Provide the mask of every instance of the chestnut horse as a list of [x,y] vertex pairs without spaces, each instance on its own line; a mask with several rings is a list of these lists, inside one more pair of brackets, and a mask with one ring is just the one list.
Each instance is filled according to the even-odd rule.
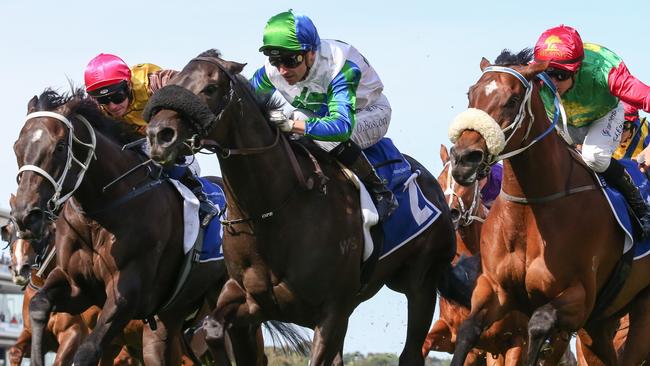
[[427,199],[442,210],[440,216],[432,225],[378,264],[362,290],[361,264],[364,251],[359,193],[335,163],[325,155],[318,164],[329,181],[317,179],[315,164],[305,152],[269,123],[247,80],[239,74],[245,65],[222,59],[216,51],[207,51],[190,61],[171,83],[152,96],[145,110],[145,118],[150,120],[148,131],[152,158],[161,163],[173,161],[178,155],[188,153],[188,144],[195,148],[203,137],[213,141],[209,143],[216,151],[225,184],[228,205],[227,226],[224,235],[224,254],[231,278],[225,285],[212,318],[206,320],[207,340],[213,350],[222,349],[223,329],[242,324],[257,324],[266,318],[292,322],[315,329],[310,364],[316,366],[331,365],[342,350],[349,316],[358,304],[373,295],[385,284],[392,289],[406,294],[408,302],[407,338],[400,359],[400,365],[424,365],[421,349],[435,306],[434,298],[439,281],[444,277],[448,288],[471,291],[470,287],[455,286],[450,264],[455,252],[453,224],[441,189],[432,175],[413,159],[407,158],[414,171],[419,170],[418,183]]
[[[437,179],[443,188],[456,225],[457,249],[456,261],[463,255],[474,255],[479,253],[480,233],[488,213],[488,208],[483,205],[478,179],[474,184],[467,187],[455,183],[450,173],[451,163],[446,147],[441,144],[440,155],[444,168]],[[517,365],[523,363],[523,351],[527,338],[526,330],[528,318],[520,312],[511,312],[502,320],[495,322],[490,328],[482,334],[477,348],[471,350],[464,365]],[[423,346],[423,354],[427,355],[429,351],[441,351],[453,354],[458,329],[470,312],[470,308],[440,298],[440,317],[432,327]],[[560,365],[575,365],[571,351],[567,348]]]
[[[32,326],[32,365],[43,365],[43,335],[52,309],[78,315],[94,304],[102,309],[95,325],[74,356],[74,365],[98,365],[103,350],[131,319],[147,319],[156,323],[144,328],[143,345],[144,360],[147,365],[180,364],[181,357],[179,337],[183,320],[200,306],[206,294],[217,289],[225,277],[225,268],[220,260],[196,264],[177,300],[161,312],[161,307],[170,299],[183,259],[183,200],[171,184],[152,175],[149,168],[138,170],[108,189],[103,189],[108,183],[145,160],[138,152],[122,150],[123,143],[134,137],[124,124],[106,117],[92,100],[85,98],[81,89],[69,96],[61,96],[50,89],[29,101],[27,120],[14,147],[19,168],[19,184],[12,216],[17,227],[18,237],[29,240],[39,240],[50,223],[58,216],[56,228],[56,265],[30,303],[30,314]],[[36,253],[43,254],[43,248],[35,247]]]
[[[454,145],[451,150],[453,178],[461,184],[470,185],[484,174],[486,166],[502,159],[504,163],[502,191],[493,206],[482,231],[480,250],[483,271],[473,292],[470,314],[459,330],[452,365],[462,365],[468,352],[473,348],[483,330],[512,311],[519,310],[530,316],[527,365],[536,365],[544,342],[558,335],[566,342],[569,334],[584,327],[591,339],[583,344],[606,365],[615,365],[617,361],[611,338],[611,323],[619,321],[616,314],[645,289],[650,281],[650,255],[635,262],[623,287],[603,311],[593,314],[597,296],[612,273],[623,252],[624,237],[594,174],[553,130],[557,115],[551,125],[539,94],[540,83],[536,78],[547,68],[547,62],[528,64],[533,53],[528,49],[514,55],[504,50],[493,67],[485,58],[481,62],[482,77],[469,90],[469,109],[458,116],[448,131]],[[628,342],[643,342],[643,347],[648,347],[647,340],[628,338]],[[621,363],[633,364],[624,351]],[[636,325],[631,321],[631,333]]]
[[[455,261],[463,255],[468,256],[478,254],[481,229],[488,213],[488,209],[483,205],[480,195],[479,181],[475,181],[472,185],[466,187],[456,183],[450,173],[451,165],[446,147],[441,144],[440,155],[444,167],[438,178],[439,184],[443,187],[456,227],[456,235],[457,251]],[[512,365],[519,364],[522,359],[522,350],[525,344],[526,317],[521,313],[513,312],[504,319],[496,323],[487,331],[483,334],[477,348],[472,349],[464,365],[489,365],[503,364]],[[454,353],[455,343],[458,329],[469,313],[469,308],[444,298],[440,298],[440,318],[434,324],[428,334],[422,350],[425,356],[430,350]]]
[[[31,323],[29,317],[29,302],[43,283],[43,279],[37,275],[35,253],[32,249],[29,241],[15,237],[14,223],[10,221],[2,229],[2,239],[9,243],[11,262],[9,267],[12,274],[12,279],[15,284],[24,287],[22,314],[23,320],[23,328],[14,345],[8,349],[8,353],[10,364],[16,366],[20,365],[24,357],[30,357],[31,339]],[[100,309],[93,306],[80,315],[73,315],[66,313],[56,312],[51,315],[44,335],[45,351],[57,353],[53,365],[71,365],[73,356],[81,342],[91,333],[89,327],[96,322]],[[133,335],[137,339],[136,344],[141,344],[142,327],[140,323],[139,329],[135,329],[131,326],[126,328],[124,334],[110,344],[104,352],[100,365],[115,365],[114,360],[120,352],[121,348],[127,344],[133,344]],[[54,228],[52,224],[44,239],[50,249],[52,248]],[[44,271],[45,275],[54,268],[54,262],[50,261]],[[10,206],[14,207],[15,197],[13,194],[10,199]],[[126,329],[133,329],[130,336]],[[131,339],[131,343],[125,342],[127,338]],[[127,358],[133,358],[127,353]]]

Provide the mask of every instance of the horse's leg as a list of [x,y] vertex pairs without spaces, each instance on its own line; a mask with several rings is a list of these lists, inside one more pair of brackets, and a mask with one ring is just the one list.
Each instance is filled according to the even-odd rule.
[[[106,283],[107,297],[95,326],[89,337],[82,343],[74,358],[74,362],[75,366],[84,366],[82,365],[95,366],[100,361],[103,350],[112,340],[115,335],[124,328],[134,315],[138,298],[141,292],[139,279],[140,277],[140,271],[135,265],[122,270],[119,276],[115,276],[110,282]],[[120,278],[129,280],[116,283]]]
[[[236,318],[237,314],[241,312],[243,317],[248,307],[246,303],[246,293],[242,287],[233,279],[229,279],[224,285],[219,296],[216,307],[213,313],[204,319],[201,329],[205,334],[205,340],[212,355],[215,359],[224,362],[228,362],[228,356],[226,350],[226,328]],[[240,312],[239,307],[244,308]]]
[[71,286],[64,271],[57,267],[50,272],[42,289],[35,294],[29,304],[32,333],[31,362],[33,366],[43,366],[44,362],[44,332],[54,305],[54,300],[60,298],[69,297],[71,293]]
[[[412,289],[407,292],[408,319],[407,326],[407,335],[405,344],[399,359],[399,365],[424,365],[424,358],[422,354],[422,344],[427,335],[428,325],[431,323],[436,303],[435,291],[426,291],[424,284],[418,289]],[[436,283],[432,278],[431,283]]]
[[613,336],[619,320],[614,318],[596,321],[590,324],[578,333],[581,341],[580,344],[583,356],[589,366],[595,366],[602,365],[613,366],[617,365],[617,361],[616,352],[613,346]]
[[230,338],[235,359],[239,365],[263,366],[267,364],[266,356],[264,354],[264,347],[261,330],[261,327],[252,325],[244,325],[240,326],[234,326],[229,329],[228,334]]
[[647,289],[635,299],[633,304],[630,309],[628,321],[629,325],[627,336],[620,353],[619,364],[624,365],[640,365],[650,357],[650,343],[647,338],[650,333],[650,290]]
[[528,328],[528,336],[529,340],[528,349],[527,365],[531,366],[535,366],[538,364],[542,347],[553,331],[558,321],[557,309],[551,304],[549,303],[536,309],[533,313],[529,321]]
[[478,277],[476,286],[472,296],[471,305],[471,311],[467,318],[458,329],[454,354],[450,366],[459,366],[463,365],[467,356],[471,350],[476,345],[483,330],[487,328],[502,316],[503,308],[500,304],[491,284],[491,282],[484,273]]
[[[347,328],[350,312],[337,307],[329,311],[322,322],[315,327],[311,358],[309,364],[311,366],[330,366],[343,348],[343,344]],[[418,354],[422,357],[419,353],[419,346],[418,349]]]
[[[59,345],[53,365],[57,366],[62,365],[71,365],[75,353],[81,343],[88,334],[86,330],[82,328],[82,325],[75,322],[66,327],[66,329],[55,334],[57,341]],[[72,318],[74,316],[64,313],[59,313],[55,316],[60,317],[64,316]]]
[[152,330],[150,326],[144,325],[142,338],[143,344],[143,352],[144,362],[146,366],[171,365],[177,365],[181,363],[182,356],[181,335],[181,325],[182,319],[179,319],[178,312],[172,310],[163,315],[156,316],[157,326],[156,331]]
[[562,360],[565,358],[566,351],[569,350],[569,344],[571,336],[567,332],[559,331],[552,337],[551,337],[549,346],[542,351],[543,355],[540,361],[539,365],[546,366],[556,365],[560,365]]
[[9,362],[11,366],[20,366],[22,362],[23,357],[30,354],[28,351],[31,347],[31,340],[32,336],[30,330],[23,328],[14,345],[8,349]]
[[503,364],[506,366],[519,366],[524,364],[525,357],[524,353],[526,341],[523,336],[517,336],[513,338],[513,343],[510,348],[506,352]]
[[426,337],[422,347],[422,354],[425,359],[430,351],[453,353],[454,349],[454,346],[451,341],[451,332],[448,325],[442,319],[438,319],[430,329]]

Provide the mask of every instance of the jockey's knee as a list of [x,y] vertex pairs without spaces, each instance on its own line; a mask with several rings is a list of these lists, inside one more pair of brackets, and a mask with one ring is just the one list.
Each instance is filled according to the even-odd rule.
[[582,153],[582,157],[586,165],[596,172],[601,173],[605,171],[609,166],[611,159],[611,154],[607,154],[602,151],[595,151],[600,150],[595,147],[583,145]]

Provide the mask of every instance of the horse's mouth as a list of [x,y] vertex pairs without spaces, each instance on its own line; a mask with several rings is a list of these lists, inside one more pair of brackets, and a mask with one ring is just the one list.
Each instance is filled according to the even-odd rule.
[[24,276],[26,275],[14,273],[12,279],[13,283],[16,285],[21,286],[25,286],[29,281],[29,276]]

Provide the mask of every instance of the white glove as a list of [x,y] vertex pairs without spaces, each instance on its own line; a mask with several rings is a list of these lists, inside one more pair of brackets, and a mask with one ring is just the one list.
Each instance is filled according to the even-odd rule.
[[278,109],[279,110],[273,110],[269,112],[269,121],[274,124],[283,132],[291,132],[294,125],[294,121],[289,119],[284,115],[283,111]]

